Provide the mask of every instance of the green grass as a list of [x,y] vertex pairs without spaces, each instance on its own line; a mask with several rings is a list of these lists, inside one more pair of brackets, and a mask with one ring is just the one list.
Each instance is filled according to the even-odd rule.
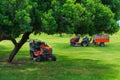
[[6,60],[8,57],[10,52],[13,48],[13,44],[9,41],[4,41],[0,42],[0,80],[120,80],[120,37],[120,32],[119,32],[111,36],[110,37],[110,42],[106,44],[106,46],[105,47],[101,47],[93,45],[92,44],[88,47],[71,47],[69,46],[69,42],[70,36],[68,35],[64,35],[62,38],[57,35],[49,35],[49,36],[45,34],[37,35],[38,36],[31,35],[30,38],[35,39],[39,39],[44,41],[48,44],[53,48],[53,52],[57,57],[57,61],[55,62],[39,62],[31,61],[29,58],[29,42],[26,43],[19,52],[14,59],[13,64],[10,64],[6,62]]

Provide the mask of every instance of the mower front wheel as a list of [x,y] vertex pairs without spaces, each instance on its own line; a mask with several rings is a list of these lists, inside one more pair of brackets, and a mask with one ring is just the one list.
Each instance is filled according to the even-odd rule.
[[83,42],[82,45],[84,47],[88,46],[89,45],[85,42]]
[[43,60],[42,59],[41,56],[37,56],[35,61],[39,62]]
[[56,56],[52,55],[52,61],[56,61]]
[[54,55],[50,55],[48,58],[48,61],[56,61],[56,57]]

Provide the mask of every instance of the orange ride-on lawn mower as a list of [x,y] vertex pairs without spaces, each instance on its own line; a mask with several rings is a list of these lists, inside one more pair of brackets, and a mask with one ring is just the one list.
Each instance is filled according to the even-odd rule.
[[52,48],[43,42],[39,41],[34,41],[30,43],[30,55],[31,59],[37,61],[37,62],[44,61],[56,61],[56,56],[52,54]]
[[88,37],[83,38],[81,42],[79,42],[80,36],[74,36],[76,37],[72,37],[70,40],[70,45],[73,46],[84,46],[85,47],[89,45],[90,41]]
[[97,44],[101,46],[105,46],[105,42],[109,42],[109,37],[110,36],[101,34],[99,35],[94,35],[93,40],[93,42],[96,46]]

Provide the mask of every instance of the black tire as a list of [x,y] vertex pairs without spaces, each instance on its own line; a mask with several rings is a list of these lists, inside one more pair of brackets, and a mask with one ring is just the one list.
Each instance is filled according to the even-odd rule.
[[43,60],[42,59],[41,56],[37,56],[35,61],[39,62]]
[[56,57],[53,55],[48,55],[47,58],[48,61],[56,61]]
[[41,61],[46,61],[47,59],[47,58],[46,54],[42,54],[41,57]]
[[100,45],[102,47],[106,46],[105,45],[104,42],[101,42]]
[[84,47],[88,46],[89,45],[85,42],[83,42],[82,45]]
[[93,43],[94,45],[98,45],[97,44],[94,40]]
[[70,46],[75,46],[75,43],[70,43]]
[[52,55],[52,61],[56,61],[56,56]]
[[52,56],[50,56],[46,59],[49,61],[52,61]]

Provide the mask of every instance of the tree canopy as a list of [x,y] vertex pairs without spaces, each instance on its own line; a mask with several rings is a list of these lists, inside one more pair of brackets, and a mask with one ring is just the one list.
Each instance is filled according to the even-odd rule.
[[[11,40],[15,46],[12,52],[11,53],[8,61],[10,62],[12,61],[14,57],[25,42],[29,39],[29,35],[32,33],[38,34],[36,33],[44,32],[48,34],[61,33],[69,33],[82,34],[80,35],[87,34],[92,35],[98,33],[105,33],[112,34],[118,31],[119,29],[119,27],[116,21],[118,17],[116,16],[120,16],[119,11],[120,10],[119,7],[120,1],[118,0],[109,0],[111,1],[103,0],[39,0],[0,0],[0,41],[3,40]],[[22,36],[21,40],[17,42],[16,39],[21,33],[22,35]]]
[[114,14],[115,12],[115,19],[118,20],[120,19],[120,0],[101,0],[103,4],[107,6],[111,9]]

